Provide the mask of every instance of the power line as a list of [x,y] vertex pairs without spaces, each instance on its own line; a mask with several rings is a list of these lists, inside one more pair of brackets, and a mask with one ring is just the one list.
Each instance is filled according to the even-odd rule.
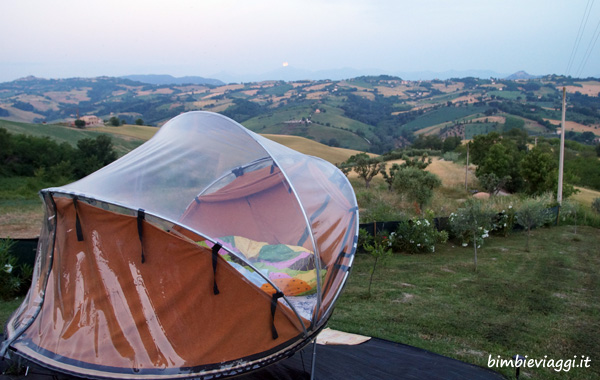
[[571,54],[566,70],[565,75],[569,74],[571,67],[574,61],[575,56],[582,38],[585,27],[587,25],[587,21],[591,12],[594,0],[588,0],[584,12],[575,41]]
[[600,36],[600,19],[593,34],[583,59],[580,65],[577,73],[577,77],[581,77],[580,76],[594,48],[597,41]]

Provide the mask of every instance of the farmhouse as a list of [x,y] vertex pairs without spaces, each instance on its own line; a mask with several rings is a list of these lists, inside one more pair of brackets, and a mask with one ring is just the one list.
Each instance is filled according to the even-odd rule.
[[102,119],[94,115],[85,115],[80,118],[80,119],[86,122],[86,126],[102,126],[104,123]]

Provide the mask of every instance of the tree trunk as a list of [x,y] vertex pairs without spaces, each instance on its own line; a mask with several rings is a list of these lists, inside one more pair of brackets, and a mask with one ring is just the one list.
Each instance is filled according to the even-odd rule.
[[530,252],[529,240],[530,238],[530,226],[528,226],[527,232],[526,249],[527,252]]
[[473,237],[474,255],[474,260],[475,272],[477,272],[477,247],[476,234],[474,231]]
[[375,260],[373,268],[371,274],[369,282],[368,293],[370,297],[371,294],[371,286],[373,278],[375,272],[378,259],[378,257],[375,257]]

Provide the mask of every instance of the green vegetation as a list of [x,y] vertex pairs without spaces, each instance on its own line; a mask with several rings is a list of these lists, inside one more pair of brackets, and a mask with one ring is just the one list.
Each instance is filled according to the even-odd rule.
[[48,181],[64,182],[69,180],[82,178],[115,160],[118,156],[113,149],[111,137],[105,135],[98,135],[95,139],[85,138],[78,141],[76,150],[67,143],[58,144],[48,138],[43,138],[24,135],[13,135],[7,132],[6,129],[0,128],[0,144],[4,148],[0,153],[0,177],[11,177],[15,176],[38,177]]
[[474,107],[442,107],[436,110],[426,113],[421,117],[418,118],[413,121],[406,123],[403,127],[403,129],[413,131],[446,122],[464,119],[469,116],[479,114],[483,114],[488,107],[476,106]]
[[[152,85],[119,78],[78,78],[58,80],[33,79],[0,84],[0,117],[31,122],[71,122],[74,106],[84,115],[94,115],[109,120],[109,125],[138,124],[159,125],[184,111],[201,110],[221,112],[255,131],[303,136],[334,146],[356,149],[380,154],[409,145],[416,131],[439,134],[441,138],[456,135],[470,139],[475,135],[523,127],[528,133],[548,136],[557,129],[550,120],[560,120],[560,106],[558,86],[565,84],[580,87],[582,91],[569,94],[569,109],[566,120],[582,124],[566,134],[567,138],[590,144],[599,132],[585,129],[600,124],[600,97],[585,95],[599,83],[595,80],[582,81],[555,76],[522,81],[469,78],[412,82],[385,76],[367,76],[341,81],[300,81],[294,82],[272,81],[189,88],[181,85]],[[485,117],[500,115],[508,119],[504,128],[495,120],[485,121]],[[305,125],[286,125],[286,121],[299,120],[304,117]],[[289,116],[292,109],[303,109],[299,118]],[[511,125],[516,119],[521,125]]]
[[[593,356],[600,350],[598,317],[600,313],[600,306],[597,301],[600,284],[600,257],[597,253],[600,237],[598,230],[590,227],[580,227],[576,236],[571,226],[535,229],[531,237],[531,253],[524,252],[526,233],[516,233],[509,238],[491,236],[479,252],[477,273],[473,271],[473,251],[450,242],[437,247],[435,254],[417,255],[395,254],[388,261],[387,265],[379,268],[372,285],[370,298],[367,294],[369,276],[374,259],[366,254],[357,256],[352,274],[329,323],[330,328],[392,340],[419,347],[485,367],[489,356],[509,358],[518,353],[533,358],[571,358],[575,355]],[[549,368],[532,368],[521,371],[521,376],[534,379],[597,379],[600,375],[600,368],[592,364],[592,368],[573,368],[567,373],[558,373]],[[514,376],[514,369],[496,369],[507,377]]]
[[[59,144],[65,142],[75,147],[80,139],[86,138],[90,138],[94,139],[98,136],[107,133],[94,130],[72,128],[61,125],[48,125],[24,123],[15,122],[4,120],[0,120],[0,127],[5,129],[12,134],[22,134],[37,137],[47,137]],[[119,129],[124,127],[114,128],[115,132],[110,134],[115,151],[121,156],[141,145],[145,140],[140,139],[135,137],[123,136],[118,135]]]
[[13,299],[17,296],[22,296],[26,294],[31,283],[33,271],[33,267],[28,263],[19,264],[17,257],[11,253],[12,241],[8,239],[0,239],[0,299],[7,301]]
[[[431,219],[432,215],[445,216],[465,206],[469,196],[462,183],[458,186],[446,183],[448,177],[442,177],[442,186],[434,188],[430,206],[434,211],[421,218],[409,199],[403,202],[401,194],[389,191],[388,184],[376,174],[367,190],[364,179],[351,178],[359,204],[362,222],[400,220],[406,221],[375,246],[378,256],[358,255],[352,276],[330,322],[332,328],[394,340],[486,367],[488,355],[500,355],[507,358],[517,353],[539,358],[544,356],[564,358],[600,351],[597,340],[599,307],[595,301],[600,284],[600,259],[596,252],[599,243],[597,229],[585,225],[600,227],[600,215],[592,214],[591,203],[579,207],[575,213],[564,211],[561,215],[563,226],[531,229],[530,252],[525,251],[527,232],[514,232],[509,228],[485,229],[474,239],[486,237],[486,244],[477,249],[477,272],[473,272],[473,249],[461,247],[463,240],[457,234],[446,244],[444,234],[437,236]],[[0,180],[0,210],[16,210],[34,198],[43,178],[37,177],[7,177]],[[485,206],[499,215],[497,225],[512,224],[528,198],[510,197],[492,197]],[[534,379],[558,378],[563,375],[547,369],[530,369],[525,371]],[[573,369],[567,375],[580,379],[598,377],[598,368],[589,369]],[[0,317],[2,324],[21,301],[0,302]],[[488,136],[482,140],[491,143],[482,147],[474,146],[470,153],[483,159],[496,140]],[[422,151],[414,151],[418,158],[410,159],[406,156],[406,166],[424,166]],[[521,134],[508,135],[499,140],[508,140],[517,147],[525,144]],[[381,259],[389,252],[390,242],[393,254],[381,266]],[[424,168],[429,171],[441,162],[436,160]],[[464,168],[445,162],[464,174]],[[515,373],[504,368],[502,374],[509,375]],[[577,233],[572,225],[576,219],[578,224]],[[402,252],[421,253],[417,255],[407,255]]]

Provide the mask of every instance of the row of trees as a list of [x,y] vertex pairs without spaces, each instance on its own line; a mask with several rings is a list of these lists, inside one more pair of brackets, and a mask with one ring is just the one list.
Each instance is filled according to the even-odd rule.
[[[512,193],[517,192],[522,192],[528,195],[538,195],[548,192],[556,191],[558,176],[558,161],[556,157],[556,153],[548,143],[542,143],[530,148],[527,144],[528,133],[521,129],[513,129],[503,134],[492,132],[486,135],[477,135],[469,145],[471,162],[477,165],[476,174],[484,190],[495,195],[500,189],[504,189]],[[572,185],[567,184],[571,178],[567,178],[563,186],[563,193],[566,198],[573,193],[574,189]]]
[[[118,117],[114,116],[108,120],[108,124],[111,126],[118,126],[122,125],[127,124],[127,121],[123,119],[119,119]],[[76,119],[74,122],[75,126],[79,128],[83,128],[86,126],[86,122],[84,120],[80,119]],[[135,124],[138,125],[144,125],[144,123],[143,119],[139,118],[135,120]]]
[[428,204],[433,196],[433,190],[441,185],[441,181],[437,175],[424,170],[431,162],[431,158],[424,154],[422,156],[411,158],[407,156],[403,157],[404,162],[401,164],[394,163],[388,168],[387,162],[383,162],[381,157],[372,158],[365,153],[360,153],[352,156],[338,167],[346,174],[353,170],[365,181],[365,186],[369,189],[371,181],[377,174],[381,174],[388,185],[389,191],[395,191],[408,200],[414,202],[417,213],[421,213],[425,205]]
[[14,135],[10,133],[4,128],[0,128],[0,172],[0,177],[23,176],[39,176],[54,182],[64,182],[81,178],[97,170],[118,158],[109,135],[99,135],[95,139],[85,138],[78,141],[76,148],[65,142],[60,144],[46,137],[38,137],[18,134]]

